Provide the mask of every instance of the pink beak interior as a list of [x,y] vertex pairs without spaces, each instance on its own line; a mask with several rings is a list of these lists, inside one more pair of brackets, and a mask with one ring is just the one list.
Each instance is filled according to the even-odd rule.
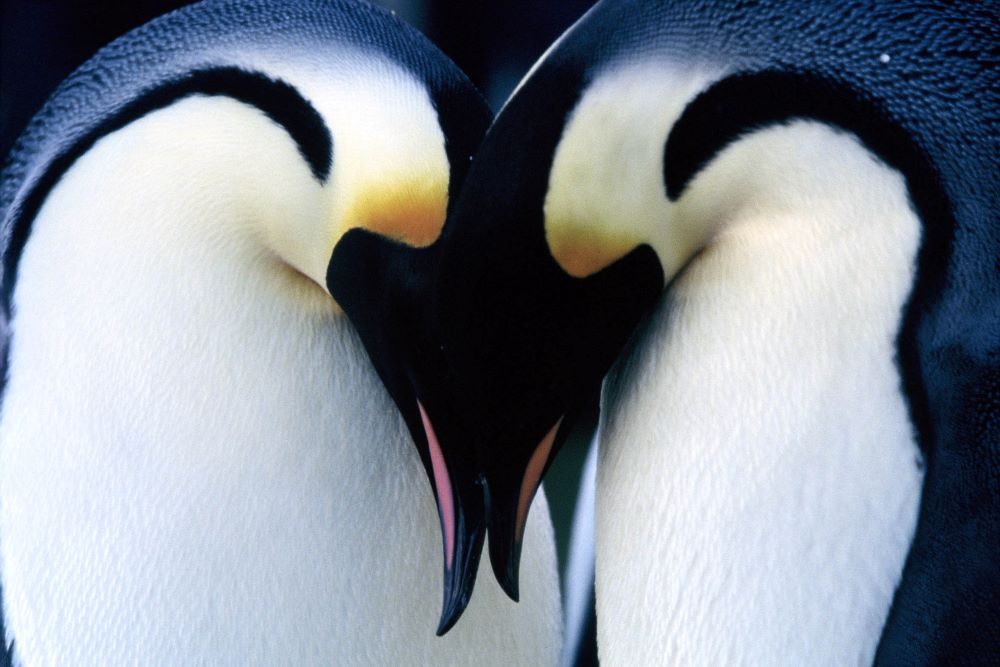
[[430,455],[435,486],[437,491],[444,542],[446,569],[451,569],[454,557],[455,533],[455,517],[454,498],[449,475],[442,451],[433,427],[423,406],[418,399],[418,406],[426,436]]
[[560,417],[538,445],[532,455],[526,468],[520,489],[517,510],[515,528],[515,541],[518,542],[522,540],[526,519],[531,502],[539,486],[546,463],[550,456],[555,437],[563,418]]

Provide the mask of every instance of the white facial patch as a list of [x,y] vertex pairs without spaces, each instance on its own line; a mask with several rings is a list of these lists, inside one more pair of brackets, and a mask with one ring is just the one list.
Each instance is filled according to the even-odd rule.
[[438,123],[437,114],[424,86],[407,73],[388,65],[349,82],[343,87],[350,99],[318,99],[321,110],[333,129],[335,147],[332,186],[335,200],[336,238],[352,227],[363,227],[414,246],[426,246],[435,241],[443,226],[447,200],[449,172],[444,136]]
[[589,276],[617,260],[639,244],[649,243],[657,253],[667,275],[672,275],[702,237],[671,225],[671,205],[667,198],[663,176],[664,150],[669,131],[689,101],[713,79],[707,69],[679,71],[654,62],[616,67],[597,75],[570,116],[554,156],[544,208],[546,237],[553,256],[564,270],[577,277]]

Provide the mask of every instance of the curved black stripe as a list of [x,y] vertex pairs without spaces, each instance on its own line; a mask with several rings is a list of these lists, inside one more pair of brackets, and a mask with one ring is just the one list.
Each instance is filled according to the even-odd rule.
[[164,108],[183,98],[197,94],[227,96],[256,107],[285,129],[298,146],[299,151],[317,180],[323,183],[328,179],[332,164],[333,139],[319,112],[293,87],[284,81],[273,79],[261,73],[230,67],[219,67],[194,71],[182,77],[157,86],[142,94],[94,127],[50,163],[44,175],[39,178],[14,215],[10,242],[3,255],[4,280],[2,298],[2,306],[8,318],[18,262],[30,233],[32,222],[49,193],[71,166],[101,138],[122,128],[150,112]]
[[817,120],[843,129],[856,135],[865,146],[889,166],[900,172],[907,182],[909,196],[923,227],[916,284],[908,302],[898,340],[899,364],[911,417],[919,435],[918,440],[926,455],[933,441],[927,394],[922,377],[918,352],[918,320],[941,295],[955,226],[953,211],[939,176],[925,154],[906,131],[892,121],[880,106],[852,87],[805,73],[764,71],[756,73],[737,74],[714,85],[691,102],[671,130],[664,153],[664,177],[668,198],[676,200],[699,171],[725,147],[751,132],[772,125],[799,119]]

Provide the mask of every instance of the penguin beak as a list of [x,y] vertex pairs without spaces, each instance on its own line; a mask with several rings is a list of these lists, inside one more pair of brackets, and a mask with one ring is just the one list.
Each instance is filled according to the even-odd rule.
[[547,468],[557,449],[557,437],[563,435],[561,428],[565,417],[560,417],[533,449],[525,465],[496,465],[486,474],[490,502],[490,558],[495,576],[501,587],[513,601],[519,601],[519,561],[529,509]]
[[452,456],[453,466],[449,466],[434,427],[422,403],[418,400],[418,407],[430,461],[428,473],[435,491],[441,527],[444,558],[444,588],[442,612],[436,634],[441,637],[453,626],[465,609],[472,595],[486,531],[485,485],[472,466],[460,466],[461,460]]
[[363,229],[353,229],[345,233],[336,246],[328,268],[328,289],[354,326],[379,377],[403,417],[434,492],[441,528],[444,566],[443,607],[436,634],[444,635],[458,620],[471,598],[487,529],[486,486],[462,422],[448,407],[455,403],[443,357],[435,343],[427,306],[435,248],[409,248]]

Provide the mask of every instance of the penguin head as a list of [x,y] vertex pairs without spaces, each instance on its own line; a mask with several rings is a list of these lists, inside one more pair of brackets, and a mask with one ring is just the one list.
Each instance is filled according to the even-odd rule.
[[[490,113],[479,95],[465,79],[428,80],[425,88],[395,73],[369,105],[363,105],[365,88],[355,87],[331,130],[334,145],[327,224],[327,251],[303,271],[326,289],[353,324],[379,376],[405,420],[435,494],[442,533],[444,560],[444,602],[437,634],[442,635],[459,619],[471,596],[486,530],[484,490],[472,450],[461,445],[469,439],[448,411],[452,403],[429,304],[441,233],[451,199],[463,180],[472,155],[489,121]],[[385,90],[395,90],[401,96],[387,95]]]

